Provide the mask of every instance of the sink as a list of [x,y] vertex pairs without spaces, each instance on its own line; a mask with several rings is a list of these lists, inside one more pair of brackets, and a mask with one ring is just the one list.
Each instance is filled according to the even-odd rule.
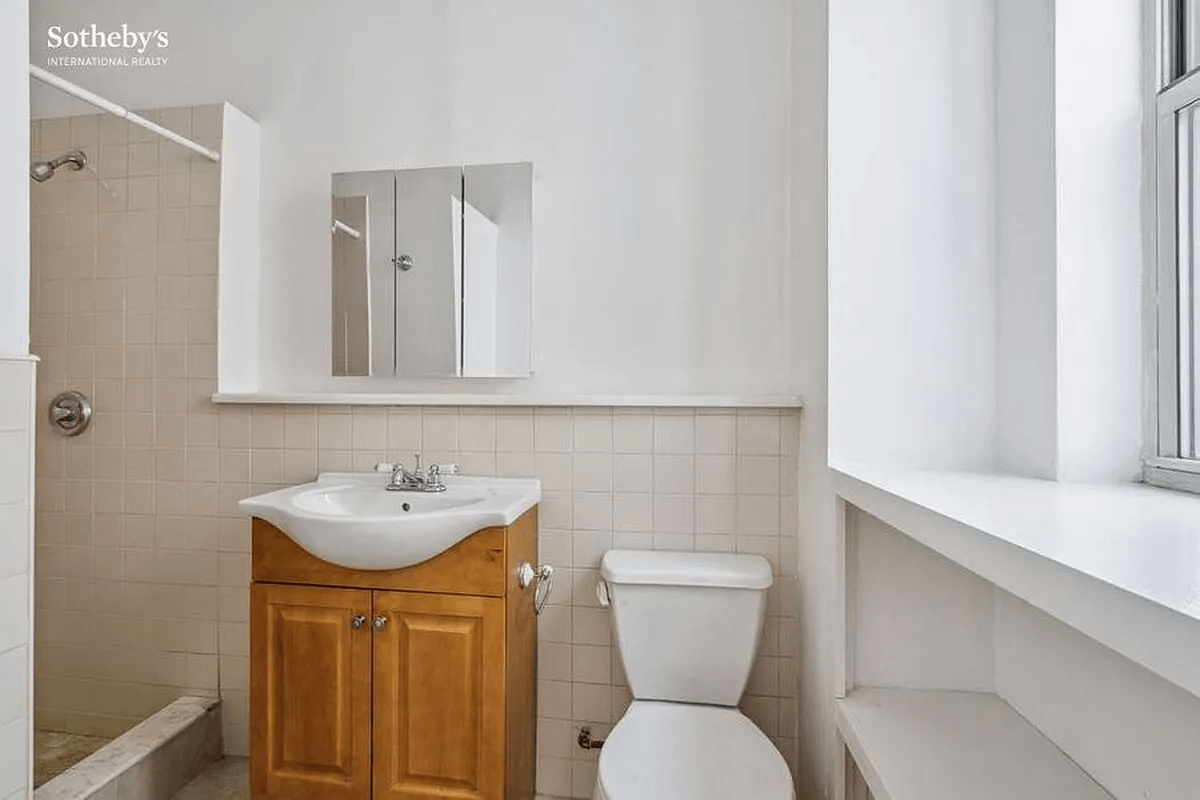
[[482,528],[509,525],[540,501],[540,482],[535,479],[523,479],[444,476],[445,492],[429,493],[385,490],[388,474],[372,473],[324,473],[312,482],[244,499],[238,506],[247,515],[264,519],[282,530],[303,549],[326,562],[347,568],[367,570],[390,570],[414,565],[433,558]]

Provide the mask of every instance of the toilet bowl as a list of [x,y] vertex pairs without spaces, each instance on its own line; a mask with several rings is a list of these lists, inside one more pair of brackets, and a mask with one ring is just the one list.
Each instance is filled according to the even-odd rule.
[[607,739],[600,754],[594,799],[606,800],[794,800],[793,780],[785,761],[765,734],[737,709],[757,651],[772,571],[763,557],[746,555],[612,550],[606,553],[601,565],[602,586],[612,611],[615,637],[634,699]]

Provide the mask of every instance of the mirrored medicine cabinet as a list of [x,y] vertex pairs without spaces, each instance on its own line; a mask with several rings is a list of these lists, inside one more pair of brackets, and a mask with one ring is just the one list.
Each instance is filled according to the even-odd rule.
[[531,370],[532,164],[510,164],[336,173],[332,178],[331,272],[332,278],[332,374],[344,377],[459,378],[527,377]]

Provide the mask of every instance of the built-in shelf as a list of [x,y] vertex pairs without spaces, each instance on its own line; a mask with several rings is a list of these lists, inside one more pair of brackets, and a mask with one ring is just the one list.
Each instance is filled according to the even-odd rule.
[[922,471],[857,465],[835,469],[835,491],[845,502],[877,518],[912,539],[1194,695],[1200,696],[1200,550],[1200,496],[1136,485],[1081,485],[990,474]]
[[1110,796],[1060,750],[995,694],[897,689],[857,689],[836,703],[838,728],[876,800],[1113,800]]
[[802,397],[794,395],[567,395],[464,394],[331,393],[285,393],[257,392],[253,393],[220,393],[213,395],[212,402],[222,404],[261,404],[415,406],[552,406],[722,408],[802,408]]

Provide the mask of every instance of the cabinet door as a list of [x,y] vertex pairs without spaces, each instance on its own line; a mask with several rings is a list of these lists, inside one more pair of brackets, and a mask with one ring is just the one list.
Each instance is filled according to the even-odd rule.
[[368,800],[370,796],[371,633],[370,620],[371,596],[369,591],[262,584],[251,586],[251,778],[253,798],[321,798],[331,800]]
[[374,800],[502,800],[504,793],[505,722],[505,686],[504,601],[498,598],[377,591],[374,599],[376,620],[385,620],[374,636]]

